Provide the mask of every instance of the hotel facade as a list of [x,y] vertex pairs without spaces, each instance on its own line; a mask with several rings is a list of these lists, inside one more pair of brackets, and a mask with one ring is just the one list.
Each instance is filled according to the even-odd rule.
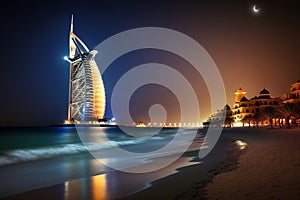
[[[280,107],[284,104],[300,104],[300,80],[297,81],[292,83],[290,89],[288,93],[284,94],[280,97],[273,97],[269,91],[265,88],[260,91],[257,96],[253,97],[250,99],[246,98],[246,92],[240,87],[235,93],[235,102],[231,109],[231,116],[233,120],[233,126],[244,126],[245,122],[253,125],[255,121],[260,123],[262,125],[266,125],[271,123],[270,120],[265,117],[263,117],[268,111],[273,110],[273,111],[280,110]],[[271,119],[276,125],[277,120],[280,123],[284,123],[285,119],[281,116],[277,116],[274,114],[275,118]]]
[[[262,113],[267,107],[275,108],[275,109],[280,106],[281,99],[278,97],[279,98],[274,98],[269,91],[265,88],[260,91],[258,95],[249,99],[246,98],[246,92],[241,88],[240,88],[234,93],[235,95],[235,102],[232,107],[232,116],[234,123],[235,126],[242,126],[245,124],[246,118],[250,119],[252,116],[252,118],[258,115],[258,113]],[[268,123],[266,122],[261,122],[264,123]]]
[[300,80],[297,81],[292,84],[288,93],[282,95],[281,98],[282,102],[285,103],[299,103],[300,101]]

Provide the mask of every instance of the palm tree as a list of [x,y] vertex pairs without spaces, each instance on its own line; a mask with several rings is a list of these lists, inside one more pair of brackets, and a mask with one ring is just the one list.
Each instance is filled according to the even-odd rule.
[[252,115],[248,115],[246,116],[241,120],[243,124],[244,127],[244,123],[248,123],[249,128],[251,125],[251,121],[253,120],[253,116]]
[[243,125],[242,125],[244,128],[244,124],[247,123],[247,116],[244,116],[241,120],[241,121]]
[[278,114],[285,119],[286,124],[286,128],[291,128],[290,121],[292,119],[298,119],[300,116],[300,103],[282,103],[280,107],[277,110]]
[[263,120],[264,118],[262,114],[260,113],[262,112],[258,112],[254,114],[256,115],[253,116],[253,121],[255,122],[257,129],[258,127],[259,122]]
[[265,107],[264,109],[263,107],[262,114],[265,119],[269,119],[268,120],[270,124],[270,128],[273,128],[273,120],[276,116],[276,109],[273,107]]
[[228,127],[231,127],[233,122],[234,122],[233,118],[230,116],[226,116],[225,118],[224,125]]

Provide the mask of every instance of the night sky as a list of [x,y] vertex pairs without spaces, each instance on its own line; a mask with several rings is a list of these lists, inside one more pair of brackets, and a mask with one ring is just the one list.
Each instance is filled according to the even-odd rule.
[[[288,91],[291,83],[300,79],[300,26],[299,22],[300,16],[298,1],[283,0],[279,1],[254,1],[244,0],[228,1],[201,0],[197,1],[154,1],[149,2],[129,1],[32,1],[9,1],[1,5],[0,19],[1,31],[1,57],[0,72],[1,76],[0,121],[0,126],[38,126],[51,125],[64,121],[67,117],[68,87],[69,64],[62,57],[68,54],[68,38],[71,14],[74,14],[74,31],[91,49],[110,36],[129,29],[148,26],[163,27],[179,31],[193,38],[203,46],[214,60],[220,71],[224,80],[228,104],[232,106],[234,99],[233,92],[241,86],[247,91],[247,97],[252,97],[256,95],[265,87],[276,97]],[[122,73],[136,65],[154,61],[171,65],[188,77],[197,93],[200,102],[201,120],[209,116],[209,96],[201,76],[194,75],[189,63],[169,53],[152,50],[147,52],[142,50],[127,55],[115,61],[103,76],[108,102],[115,82]],[[154,103],[161,103],[167,107],[169,121],[175,122],[177,110],[173,106],[178,104],[172,93],[165,88],[154,85],[140,88],[132,98],[133,118],[148,121],[145,113],[150,105]],[[251,8],[255,3],[261,10],[259,14],[254,14]],[[150,98],[145,96],[141,89],[154,92]],[[110,105],[107,105],[106,117],[111,117]]]

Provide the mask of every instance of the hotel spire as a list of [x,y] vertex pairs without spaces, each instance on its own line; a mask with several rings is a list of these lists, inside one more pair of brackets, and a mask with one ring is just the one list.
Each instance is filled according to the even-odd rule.
[[70,32],[73,33],[73,15],[72,13],[71,19]]

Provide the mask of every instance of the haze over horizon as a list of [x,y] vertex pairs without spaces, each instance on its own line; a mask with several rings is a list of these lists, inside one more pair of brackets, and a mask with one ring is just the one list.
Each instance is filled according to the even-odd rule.
[[[300,56],[300,36],[299,15],[297,1],[278,1],[274,2],[266,1],[225,1],[206,0],[189,2],[173,1],[160,2],[118,1],[83,1],[62,2],[58,1],[29,1],[17,3],[10,1],[3,5],[0,22],[2,30],[3,47],[0,54],[2,62],[0,67],[2,91],[0,102],[0,126],[28,126],[51,125],[64,121],[67,117],[69,65],[63,58],[68,52],[68,38],[71,14],[74,14],[74,31],[91,49],[107,38],[120,32],[134,28],[151,26],[169,28],[183,33],[194,39],[202,45],[214,60],[220,71],[223,78],[227,96],[227,102],[231,106],[234,100],[234,92],[241,86],[247,92],[246,96],[250,98],[258,94],[264,87],[270,91],[273,96],[278,97],[288,92],[290,84],[300,79]],[[196,75],[189,63],[173,54],[156,50],[142,50],[129,53],[116,60],[103,76],[108,102],[114,85],[121,75],[136,65],[152,62],[168,64],[186,76],[193,86],[199,98],[201,117],[200,121],[205,120],[210,114],[210,103],[208,91],[203,80],[200,75]],[[170,115],[170,120],[176,122],[177,118],[178,103],[174,97],[166,88],[155,86],[145,86],[137,91],[132,99],[133,115],[136,119],[147,120],[147,108],[154,103],[160,103],[165,105]],[[251,11],[253,4],[262,9],[257,15]],[[109,104],[107,104],[105,117],[112,117]],[[150,90],[152,95],[146,95]]]

